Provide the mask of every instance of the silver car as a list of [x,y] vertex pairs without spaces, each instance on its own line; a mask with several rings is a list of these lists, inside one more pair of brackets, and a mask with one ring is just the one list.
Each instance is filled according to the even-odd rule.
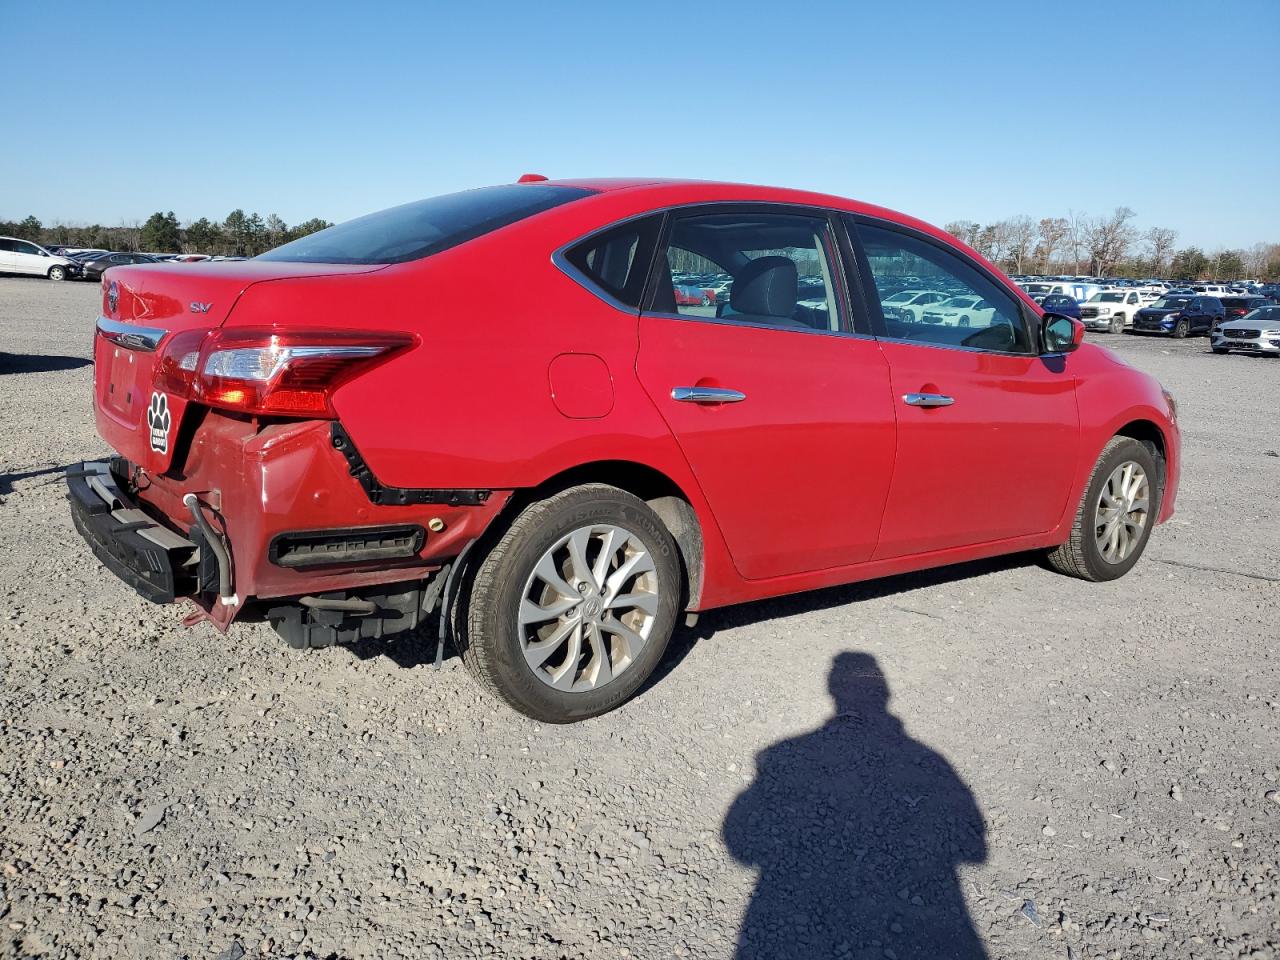
[[1268,305],[1256,309],[1242,317],[1221,324],[1211,334],[1211,349],[1216,354],[1224,354],[1234,350],[1247,353],[1280,355],[1280,305]]

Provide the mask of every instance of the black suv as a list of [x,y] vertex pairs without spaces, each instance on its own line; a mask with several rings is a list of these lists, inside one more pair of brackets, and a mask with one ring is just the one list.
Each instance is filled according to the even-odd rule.
[[1133,319],[1132,332],[1169,334],[1176,338],[1183,338],[1192,334],[1209,334],[1227,315],[1221,300],[1212,296],[1169,295],[1136,312]]

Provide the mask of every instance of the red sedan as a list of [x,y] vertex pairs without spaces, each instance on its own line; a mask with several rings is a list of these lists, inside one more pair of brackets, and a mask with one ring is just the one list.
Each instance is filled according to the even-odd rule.
[[[1154,527],[1173,513],[1181,456],[1174,401],[1158,382],[1083,339],[1079,321],[1043,312],[990,264],[943,232],[912,218],[835,196],[733,184],[601,180],[501,185],[412,203],[327,229],[245,262],[116,267],[105,281],[95,344],[97,429],[117,455],[69,472],[74,523],[104,564],[150,601],[194,600],[197,614],[224,630],[252,603],[294,647],[318,647],[415,628],[431,614],[480,683],[520,712],[555,723],[591,717],[627,701],[656,666],[681,615],[714,607],[1018,551],[1043,550],[1054,568],[1088,581],[1114,580],[1136,564]],[[881,307],[903,285],[989,303],[981,325],[923,324]],[[718,317],[682,303],[671,279],[672,260],[734,278]],[[471,291],[496,284],[506,295],[476,300]]]

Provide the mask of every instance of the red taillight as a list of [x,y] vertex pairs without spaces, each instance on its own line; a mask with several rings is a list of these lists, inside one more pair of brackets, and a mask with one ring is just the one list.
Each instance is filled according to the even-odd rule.
[[196,329],[178,332],[163,347],[153,376],[155,384],[169,393],[189,397],[197,373],[202,344],[211,331],[207,329]]
[[336,416],[331,404],[332,394],[342,383],[415,343],[415,337],[399,333],[311,330],[277,330],[269,328],[233,328],[208,331],[186,331],[174,337],[165,350],[156,373],[156,383],[205,405],[260,415],[331,418]]

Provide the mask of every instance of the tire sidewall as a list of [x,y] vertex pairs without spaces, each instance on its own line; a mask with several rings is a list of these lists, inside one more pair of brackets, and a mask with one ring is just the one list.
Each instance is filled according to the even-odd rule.
[[[469,591],[468,645],[484,645],[486,658],[496,668],[495,677],[512,705],[533,718],[552,723],[568,723],[609,712],[633,696],[660,662],[676,622],[681,595],[681,577],[678,550],[669,532],[644,502],[619,490],[598,487],[575,490],[557,501],[552,510],[535,528],[513,527],[499,542],[513,539],[497,564],[483,563],[475,576],[488,579],[487,589]],[[573,530],[596,524],[620,525],[639,537],[653,559],[658,579],[660,601],[656,619],[643,652],[621,675],[598,690],[576,693],[556,691],[538,678],[526,661],[521,647],[517,614],[526,582],[538,560],[554,543]]]
[[66,275],[65,269],[59,266],[53,266],[48,273],[48,278],[55,281],[60,281],[65,279]]
[[[1160,511],[1163,493],[1155,460],[1148,448],[1136,440],[1126,438],[1126,442],[1113,446],[1101,456],[1086,493],[1084,535],[1081,545],[1084,559],[1090,573],[1099,581],[1114,580],[1125,575],[1142,557]],[[1102,489],[1116,468],[1126,461],[1134,461],[1142,467],[1147,476],[1150,502],[1147,521],[1137,546],[1123,562],[1114,565],[1104,559],[1098,547],[1095,534],[1097,507]]]

